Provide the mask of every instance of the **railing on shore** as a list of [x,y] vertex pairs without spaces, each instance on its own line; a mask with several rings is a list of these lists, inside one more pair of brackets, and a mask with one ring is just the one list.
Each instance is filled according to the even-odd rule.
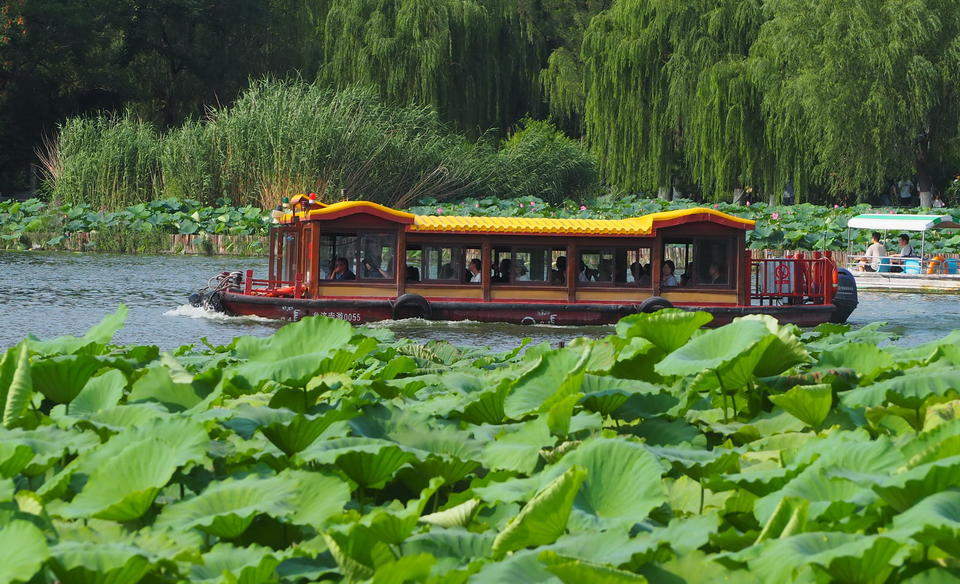
[[832,257],[821,257],[817,251],[814,258],[806,258],[801,254],[791,257],[750,259],[749,285],[751,305],[815,304],[823,305],[832,303],[836,270],[836,265]]

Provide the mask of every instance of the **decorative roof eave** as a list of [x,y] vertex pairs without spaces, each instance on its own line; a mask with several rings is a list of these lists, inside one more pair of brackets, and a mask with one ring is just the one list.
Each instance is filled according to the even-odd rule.
[[641,217],[613,220],[591,219],[557,219],[522,217],[434,216],[415,215],[366,201],[346,201],[327,205],[312,203],[310,207],[285,214],[280,221],[288,224],[296,219],[327,221],[357,214],[365,214],[403,225],[408,232],[422,234],[476,234],[566,236],[651,237],[659,229],[687,223],[708,222],[744,230],[753,229],[755,222],[707,208],[694,208],[648,214]]

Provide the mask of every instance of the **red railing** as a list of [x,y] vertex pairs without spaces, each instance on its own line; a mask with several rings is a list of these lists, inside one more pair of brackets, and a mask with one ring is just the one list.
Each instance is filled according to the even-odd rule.
[[302,280],[299,276],[296,281],[260,279],[253,278],[253,270],[246,270],[244,280],[244,288],[243,293],[247,295],[272,296],[287,296],[295,298],[301,298],[305,290]]
[[831,304],[835,290],[836,266],[829,255],[823,256],[818,252],[814,252],[814,258],[805,258],[802,253],[792,257],[781,258],[751,259],[749,288],[751,305],[810,304]]

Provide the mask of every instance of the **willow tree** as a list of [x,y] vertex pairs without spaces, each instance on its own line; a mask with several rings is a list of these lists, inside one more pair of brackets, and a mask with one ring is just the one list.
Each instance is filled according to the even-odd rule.
[[343,0],[332,4],[326,18],[323,36],[325,45],[323,77],[336,86],[344,87],[360,83],[376,86],[383,96],[395,102],[415,102],[433,106],[447,118],[466,128],[481,130],[491,126],[504,127],[527,112],[539,93],[536,80],[543,51],[538,35],[530,34],[515,4],[507,0]]
[[719,198],[741,184],[762,184],[771,180],[773,166],[765,146],[759,95],[749,78],[749,47],[764,19],[760,0],[617,0],[610,9],[594,17],[584,37],[582,53],[584,62],[586,134],[608,181],[625,189],[644,190],[667,186],[678,172],[686,172],[708,194]]
[[762,108],[767,125],[768,146],[780,152],[780,163],[799,175],[808,169],[812,179],[835,192],[861,192],[865,188],[879,189],[887,179],[912,175],[929,184],[932,172],[957,148],[960,65],[960,12],[956,0],[845,0],[839,3],[816,0],[767,0],[768,16],[750,53],[754,82],[762,93]]

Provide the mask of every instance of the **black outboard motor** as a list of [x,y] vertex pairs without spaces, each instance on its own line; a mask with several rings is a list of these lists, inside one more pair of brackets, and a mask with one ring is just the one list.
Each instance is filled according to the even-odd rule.
[[858,298],[856,282],[854,276],[846,268],[838,268],[838,285],[833,300],[835,308],[831,316],[830,322],[835,323],[845,323],[850,315],[858,305]]
[[189,295],[188,300],[192,306],[220,312],[225,312],[222,300],[223,292],[229,290],[238,290],[242,288],[243,282],[243,272],[223,272],[210,279],[206,287],[200,289]]

